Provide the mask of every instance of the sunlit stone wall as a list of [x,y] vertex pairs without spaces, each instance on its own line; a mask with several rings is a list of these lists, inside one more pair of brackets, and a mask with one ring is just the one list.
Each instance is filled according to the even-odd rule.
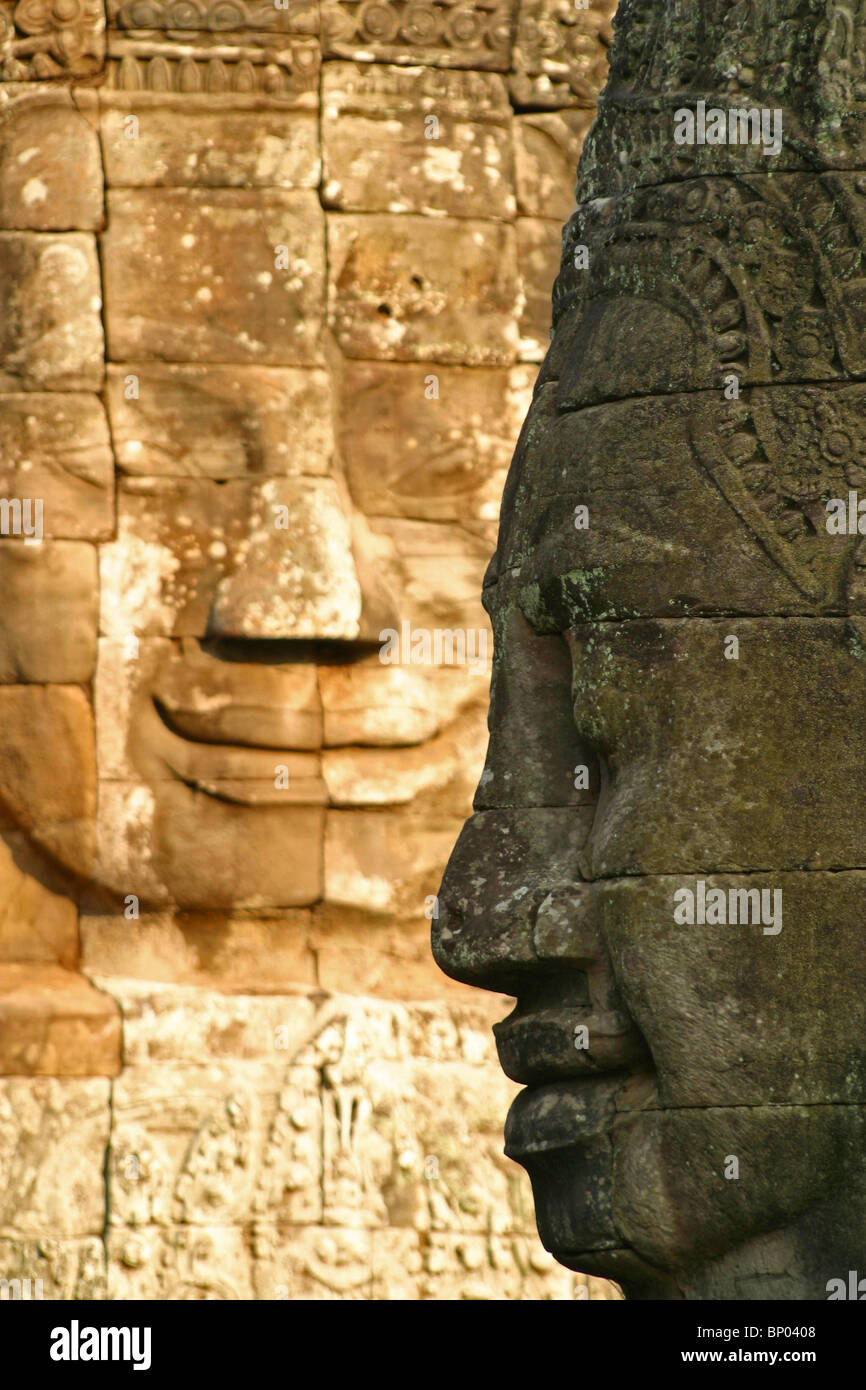
[[490,645],[479,597],[507,465],[548,338],[550,299],[581,141],[605,72],[612,3],[478,3],[197,0],[2,4],[0,18],[0,510],[0,1277],[41,1279],[45,1298],[609,1298],[610,1286],[561,1271],[539,1246],[525,1176],[502,1156],[502,1124],[513,1090],[498,1068],[489,1027],[509,1002],[449,984],[429,959],[429,920],[442,868],[464,818],[483,762]]

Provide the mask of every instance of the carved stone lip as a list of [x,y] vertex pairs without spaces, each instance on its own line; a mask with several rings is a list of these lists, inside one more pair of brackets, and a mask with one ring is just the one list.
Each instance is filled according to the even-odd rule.
[[525,1089],[516,1097],[509,1110],[505,1125],[505,1155],[517,1161],[537,1155],[569,1149],[582,1149],[612,1128],[613,1109],[606,1103],[610,1097],[612,1077],[603,1074],[596,1077],[565,1082],[561,1080]]
[[183,707],[156,694],[154,704],[163,724],[177,737],[194,744],[244,746],[257,751],[264,749],[314,751],[321,747],[321,718],[317,710],[294,709],[286,706],[272,707],[220,701],[208,709]]
[[171,774],[179,781],[216,799],[247,805],[325,805],[329,798],[321,773],[321,759],[317,752],[262,746],[254,747],[222,741],[208,742],[189,738],[175,730],[174,723],[155,700],[148,730],[148,743]]
[[[536,1086],[563,1080],[589,1078],[622,1070],[638,1059],[643,1049],[633,1030],[605,1029],[603,1022],[587,1012],[565,1009],[550,1009],[528,1015],[513,1015],[493,1026],[501,1066],[511,1079],[528,1086]],[[579,1048],[575,1046],[576,1028],[585,1026],[589,1034],[588,1046]]]

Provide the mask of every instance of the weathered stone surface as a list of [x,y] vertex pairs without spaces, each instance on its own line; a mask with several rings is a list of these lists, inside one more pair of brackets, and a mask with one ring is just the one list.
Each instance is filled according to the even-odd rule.
[[324,282],[324,226],[318,199],[311,190],[179,189],[109,190],[109,220],[103,243],[108,351],[114,360],[153,358],[177,361],[306,364],[316,361]]
[[[100,94],[100,130],[107,181],[110,187],[186,186],[216,188],[315,188],[320,178],[317,112],[307,107],[288,111],[282,102],[277,106],[265,97],[238,106],[235,98],[225,95],[206,95],[104,92]],[[138,120],[137,128],[130,124],[130,116]]]
[[562,232],[559,223],[545,219],[520,217],[516,225],[518,271],[520,291],[519,338],[519,355],[522,361],[542,362],[550,345],[551,291],[556,276],[562,245]]
[[[70,1081],[45,1120],[45,1079],[27,1074],[0,1129],[0,1159],[27,1118],[26,1162],[0,1176],[21,1221],[0,1226],[0,1278],[42,1279],[46,1298],[583,1298],[610,1289],[554,1267],[534,1236],[527,1181],[501,1153],[500,1121],[515,1088],[493,1068],[490,1025],[508,1005],[432,973],[425,942],[440,868],[481,766],[491,634],[477,592],[494,541],[497,495],[535,371],[519,365],[516,217],[564,217],[584,99],[573,74],[599,59],[598,39],[580,50],[566,8],[521,20],[519,52],[510,60],[516,6],[303,4],[193,0],[182,13],[161,0],[109,0],[107,45],[101,5],[64,16],[6,2],[11,25],[0,45],[0,291],[8,306],[0,347],[0,499],[42,498],[45,542],[28,547],[14,532],[0,546],[0,948],[4,1063],[23,1071],[100,1071],[98,1123]],[[490,804],[510,806],[520,785],[550,788],[526,763],[543,746],[526,711],[554,721],[555,698],[525,679],[508,690],[527,743],[500,741]],[[569,903],[564,894],[538,911],[539,943],[561,955]],[[110,358],[102,411],[103,356],[96,238],[101,231]],[[608,979],[592,984],[609,1021],[618,1018]],[[383,632],[397,641],[396,665],[382,661]],[[327,286],[324,207],[333,221]],[[111,451],[123,476],[115,509]],[[595,793],[573,791],[566,776],[566,807]]]
[[[314,0],[297,0],[289,9],[278,9],[266,0],[245,0],[245,4],[229,15],[229,26],[219,8],[219,0],[191,0],[183,14],[183,32],[195,35],[229,27],[234,38],[234,29],[247,27],[257,33],[296,34],[316,35],[318,27],[318,7]],[[177,16],[170,0],[148,0],[145,6],[138,0],[106,0],[106,14],[110,28],[122,31],[153,30],[157,32],[171,32],[176,28]]]
[[0,545],[0,607],[5,615],[0,634],[0,683],[30,682],[87,683],[92,677],[95,665],[98,614],[96,550],[93,546],[72,541],[56,541],[37,546],[8,543]]
[[[511,452],[530,398],[529,368],[470,370],[437,366],[436,370],[399,364],[351,364],[347,364],[341,379],[340,450],[354,500],[368,515],[405,517],[425,521],[460,521],[470,518],[489,520],[495,516]],[[399,453],[389,446],[395,435],[402,441]]]
[[345,212],[413,213],[512,220],[515,214],[511,113],[502,79],[493,75],[436,72],[425,68],[399,69],[374,65],[326,64],[323,77],[323,198],[326,206]]
[[[0,496],[12,499],[30,499],[32,523],[42,525],[35,538],[103,539],[111,535],[113,527],[113,466],[108,426],[101,403],[94,395],[24,392],[0,396]],[[41,500],[41,524],[34,506]]]
[[508,225],[476,219],[440,219],[432,245],[428,225],[420,216],[330,214],[328,218],[329,314],[339,345],[346,356],[403,361],[433,361],[471,365],[508,365],[514,361],[517,339],[514,312],[517,270],[514,231]]
[[119,1072],[121,1059],[120,1016],[114,1000],[94,989],[84,977],[53,964],[0,964],[0,1075],[45,1076],[110,1076]]
[[45,859],[35,851],[23,834],[6,831],[0,840],[0,963],[55,963],[70,971],[78,965],[78,924],[76,907],[68,895],[69,886]]
[[132,893],[146,906],[174,903],[182,908],[199,909],[292,907],[313,904],[322,893],[321,844],[324,811],[320,806],[264,803],[250,790],[248,778],[236,779],[226,787],[212,781],[207,771],[189,767],[185,779],[179,775],[153,787],[141,782],[108,782],[101,784],[94,878],[113,893],[119,903]]
[[[856,714],[863,696],[864,662],[847,624],[840,619],[725,619],[639,623],[573,630],[575,720],[580,735],[595,749],[616,747],[621,760],[616,789],[598,810],[582,861],[587,878],[632,873],[837,869],[866,862],[859,822],[851,816],[866,734]],[[822,755],[805,769],[791,757],[791,731],[767,700],[767,691],[798,690],[797,736]],[[738,636],[740,655],[736,661],[724,657],[727,635]],[[686,790],[691,784],[714,789],[711,797],[690,798]],[[654,669],[653,695],[647,694],[646,665]],[[690,672],[686,682],[681,675],[685,661]]]
[[0,127],[2,142],[0,157],[0,225],[5,229],[94,231],[103,225],[103,178],[98,137],[93,127],[96,105],[93,93],[80,89],[73,100],[70,90],[3,83],[0,87]]
[[433,632],[438,628],[463,630],[465,649],[472,660],[468,665],[482,684],[489,660],[489,646],[482,634],[487,633],[488,623],[480,602],[477,578],[490,554],[495,534],[495,524],[488,522],[467,522],[459,526],[384,517],[371,522],[371,532],[383,541],[381,564],[384,581],[401,596],[401,619],[409,622],[412,632],[417,627]]
[[[641,1256],[664,1248],[668,1268],[674,1267],[675,1297],[702,1298],[715,1288],[722,1298],[766,1298],[765,1282],[773,1284],[773,1299],[827,1298],[828,1281],[845,1268],[845,1212],[863,1197],[861,1153],[866,1112],[862,1106],[819,1105],[665,1110],[619,1117],[614,1128],[616,1218],[630,1244]],[[785,1226],[792,1206],[804,1215],[809,1238],[793,1248]],[[662,1175],[660,1156],[684,1175],[675,1201]],[[737,1180],[724,1179],[734,1157],[738,1162]],[[745,1231],[755,1238],[743,1249],[736,1249]],[[695,1214],[689,1223],[682,1222],[683,1208]],[[707,1262],[707,1249],[720,1253]],[[801,1162],[804,1151],[810,1155],[810,1163]],[[831,1196],[832,1219],[825,1202]]]
[[593,117],[592,109],[577,108],[555,112],[536,112],[516,117],[514,123],[516,193],[518,210],[522,216],[560,219],[564,222],[574,210],[574,179],[582,144]]
[[92,713],[88,699],[78,686],[0,686],[0,819],[4,829],[20,829],[72,871],[87,876],[92,866],[93,832],[96,793]]
[[423,903],[426,896],[434,893],[436,873],[448,844],[453,840],[455,824],[448,820],[435,827],[416,825],[411,841],[400,836],[401,818],[387,813],[371,816],[362,811],[329,811],[326,822],[325,857],[325,894],[329,902],[381,912],[398,912]]
[[108,367],[107,400],[117,466],[130,475],[229,478],[251,475],[323,474],[332,471],[334,449],[330,380],[321,369],[183,365],[165,365],[149,361]]
[[[866,396],[863,386],[755,389],[730,402],[710,394],[679,394],[612,403],[566,414],[557,411],[558,388],[551,381],[538,389],[516,457],[528,464],[516,485],[516,502],[526,522],[520,533],[503,528],[500,561],[512,567],[523,605],[543,624],[543,609],[556,626],[568,607],[571,620],[710,614],[730,611],[757,614],[860,613],[863,605],[860,554],[850,536],[828,534],[826,497],[843,498],[861,482],[857,425]],[[538,584],[546,565],[558,573],[554,583]],[[642,452],[639,472],[629,462],[636,446]]]
[[218,1225],[197,1229],[193,1234],[184,1225],[168,1230],[137,1226],[127,1229],[109,1231],[106,1238],[107,1272],[107,1296],[112,1300],[248,1300],[254,1296],[249,1277],[245,1233],[242,1229]]
[[105,1218],[104,1160],[109,1133],[109,1082],[107,1078],[74,1079],[58,1078],[0,1078],[0,1172],[0,1233],[4,1239],[63,1241],[71,1237],[101,1236]]
[[6,307],[0,332],[0,390],[62,391],[99,390],[103,375],[103,333],[100,318],[100,277],[94,237],[84,232],[44,233],[10,231],[0,233],[0,296]]
[[303,909],[251,916],[208,913],[180,913],[144,914],[137,920],[128,919],[121,903],[114,913],[84,912],[80,921],[82,968],[89,973],[242,992],[270,994],[310,988],[317,984],[319,955],[311,938],[311,914]]

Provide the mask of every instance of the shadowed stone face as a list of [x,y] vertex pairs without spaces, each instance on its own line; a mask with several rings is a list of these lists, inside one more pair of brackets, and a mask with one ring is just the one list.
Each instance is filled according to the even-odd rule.
[[[866,1100],[864,895],[866,834],[858,811],[866,768],[866,661],[862,541],[856,510],[864,475],[864,195],[859,32],[840,61],[832,94],[826,73],[839,38],[835,4],[811,30],[795,26],[771,39],[771,5],[727,10],[726,66],[716,71],[709,4],[667,29],[674,6],[621,6],[608,85],[586,148],[554,298],[554,335],[506,484],[498,548],[484,590],[496,640],[487,767],[443,881],[433,946],[442,968],[459,979],[517,995],[516,1011],[495,1030],[503,1069],[527,1087],[509,1112],[505,1149],[530,1172],[542,1240],[568,1266],[619,1279],[631,1297],[824,1299],[862,1258]],[[681,148],[673,143],[674,112],[705,104],[780,109],[785,137],[776,161],[749,147]],[[656,161],[616,153],[639,148],[638,131]],[[774,59],[751,67],[752,50]]]

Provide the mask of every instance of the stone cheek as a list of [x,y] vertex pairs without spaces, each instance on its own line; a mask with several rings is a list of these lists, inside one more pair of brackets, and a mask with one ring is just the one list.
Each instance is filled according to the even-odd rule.
[[[428,935],[435,887],[482,767],[489,666],[381,664],[382,628],[490,632],[479,598],[508,461],[546,343],[549,298],[576,161],[605,65],[609,2],[597,21],[532,1],[469,5],[244,2],[245,29],[228,30],[218,0],[192,0],[179,40],[174,9],[160,0],[86,0],[67,23],[27,0],[0,0],[0,495],[42,501],[41,538],[0,535],[0,1190],[0,1277],[42,1279],[45,1298],[611,1298],[613,1286],[559,1269],[536,1238],[528,1180],[501,1152],[501,1124],[514,1090],[496,1062],[489,1026],[507,1004],[480,1004],[431,965]],[[255,661],[230,660],[243,642],[259,645]]]

